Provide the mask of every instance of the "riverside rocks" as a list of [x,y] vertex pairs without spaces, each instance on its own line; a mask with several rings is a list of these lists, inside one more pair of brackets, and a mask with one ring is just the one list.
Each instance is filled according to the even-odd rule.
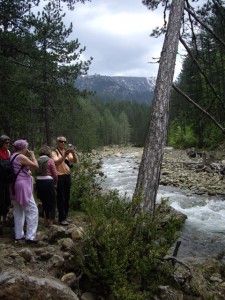
[[[163,160],[161,168],[160,185],[171,186],[178,187],[185,191],[187,195],[197,194],[198,195],[214,195],[225,196],[225,176],[219,171],[221,166],[225,166],[224,156],[222,151],[219,153],[207,153],[204,157],[199,155],[192,157],[189,156],[186,150],[174,149],[171,147],[166,147],[164,151]],[[113,148],[108,148],[106,147],[100,151],[94,153],[94,158],[103,159],[104,157],[115,156],[119,157],[126,153],[133,153],[138,169],[141,160],[143,149],[135,147]]]
[[56,225],[46,229],[42,223],[43,219],[40,219],[38,235],[44,240],[39,244],[28,245],[24,240],[16,242],[8,234],[9,230],[13,231],[13,228],[7,227],[4,234],[0,240],[0,283],[1,287],[0,294],[0,299],[14,300],[15,299],[35,299],[78,300],[79,298],[70,287],[73,286],[73,288],[79,285],[79,275],[77,278],[75,272],[71,272],[71,268],[76,270],[74,263],[74,248],[76,248],[76,242],[77,230],[81,231],[81,223],[78,229],[76,224],[76,220],[66,228]]
[[[168,151],[165,149],[161,171],[160,184],[164,185],[168,185],[175,186],[181,188],[186,191],[187,194],[195,194],[220,195],[225,196],[225,179],[224,175],[220,173],[218,169],[215,169],[213,163],[204,166],[202,157],[198,157],[190,158],[184,150],[174,150]],[[217,165],[222,165],[222,160],[215,159]]]

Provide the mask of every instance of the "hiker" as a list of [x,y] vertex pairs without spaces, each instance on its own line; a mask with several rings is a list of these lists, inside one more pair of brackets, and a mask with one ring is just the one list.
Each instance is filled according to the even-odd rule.
[[51,149],[48,145],[44,145],[39,149],[39,153],[40,157],[37,160],[40,167],[35,171],[36,177],[36,187],[37,197],[41,200],[44,216],[44,223],[45,227],[53,225],[55,220],[56,204],[56,190],[58,178],[57,172],[54,160],[50,157],[51,155]]
[[[33,196],[33,178],[31,174],[30,168],[34,169],[38,168],[38,163],[35,157],[34,152],[28,149],[28,141],[21,139],[13,142],[13,148],[14,152],[11,156],[11,161],[13,160],[13,167],[15,175],[18,173],[15,183],[11,188],[11,200],[13,204],[14,210],[14,216],[15,238],[16,241],[25,239],[27,243],[38,243],[38,240],[36,239],[36,235],[38,224],[38,209]],[[24,232],[24,227],[25,221],[26,219],[26,232]],[[17,155],[17,156],[14,160],[13,157]]]
[[75,148],[71,145],[66,149],[67,139],[63,136],[58,136],[57,139],[57,147],[52,153],[52,157],[55,162],[56,167],[58,175],[57,194],[58,221],[60,225],[66,226],[70,220],[68,217],[69,206],[70,196],[71,181],[71,177],[70,173],[74,163],[78,162],[78,157]]
[[[7,220],[7,216],[11,204],[9,190],[9,184],[5,179],[4,173],[3,173],[1,174],[0,175],[0,224],[5,224]],[[9,137],[7,135],[4,135],[0,136],[0,160],[9,160],[10,156],[10,154],[9,147],[11,142]],[[1,171],[3,171],[2,168]]]

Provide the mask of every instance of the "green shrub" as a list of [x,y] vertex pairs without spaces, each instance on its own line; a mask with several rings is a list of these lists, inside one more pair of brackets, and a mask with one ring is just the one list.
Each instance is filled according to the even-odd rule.
[[162,211],[158,210],[159,215],[152,220],[150,213],[143,213],[140,207],[140,199],[136,199],[131,202],[126,199],[119,199],[117,192],[111,192],[105,196],[97,192],[91,197],[86,197],[82,203],[81,207],[87,216],[88,221],[88,225],[85,231],[85,238],[77,247],[77,254],[76,259],[79,266],[88,277],[97,290],[103,291],[103,286],[106,294],[112,293],[116,299],[131,300],[141,300],[154,294],[158,285],[168,285],[172,280],[172,273],[173,269],[172,264],[163,262],[161,258],[165,256],[176,238],[175,234],[181,223],[175,220],[171,220],[165,225],[163,221]]
[[175,120],[170,124],[168,140],[169,145],[176,147],[183,147],[181,148],[193,147],[197,146],[197,138],[194,132],[194,131],[190,125],[186,125],[184,130]]
[[100,175],[102,175],[99,169],[101,165],[99,162],[97,165],[92,162],[90,155],[86,154],[80,155],[79,163],[74,165],[72,172],[72,180],[71,193],[70,208],[73,210],[81,210],[81,203],[87,199],[92,198],[95,193],[100,190],[100,184],[103,179]]

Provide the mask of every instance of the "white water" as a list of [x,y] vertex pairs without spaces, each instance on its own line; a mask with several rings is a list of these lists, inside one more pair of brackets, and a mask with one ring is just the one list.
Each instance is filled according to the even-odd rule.
[[[222,253],[225,249],[225,199],[217,197],[201,196],[197,195],[189,196],[183,191],[174,187],[160,186],[157,195],[157,202],[160,201],[161,197],[168,197],[170,205],[180,212],[184,213],[188,217],[182,230],[181,245],[179,250],[178,257],[186,257],[190,256],[201,257],[216,257]],[[103,163],[102,170],[106,176],[105,182],[103,183],[103,187],[112,190],[117,190],[122,197],[125,193],[128,197],[132,196],[136,183],[138,171],[138,166],[133,153],[129,153],[118,157],[103,158]]]

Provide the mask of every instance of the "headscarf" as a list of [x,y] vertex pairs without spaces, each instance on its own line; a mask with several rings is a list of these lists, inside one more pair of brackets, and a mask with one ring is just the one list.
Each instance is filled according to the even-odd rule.
[[25,140],[22,139],[18,140],[13,143],[13,147],[17,150],[23,150],[23,149],[28,147],[28,142]]

